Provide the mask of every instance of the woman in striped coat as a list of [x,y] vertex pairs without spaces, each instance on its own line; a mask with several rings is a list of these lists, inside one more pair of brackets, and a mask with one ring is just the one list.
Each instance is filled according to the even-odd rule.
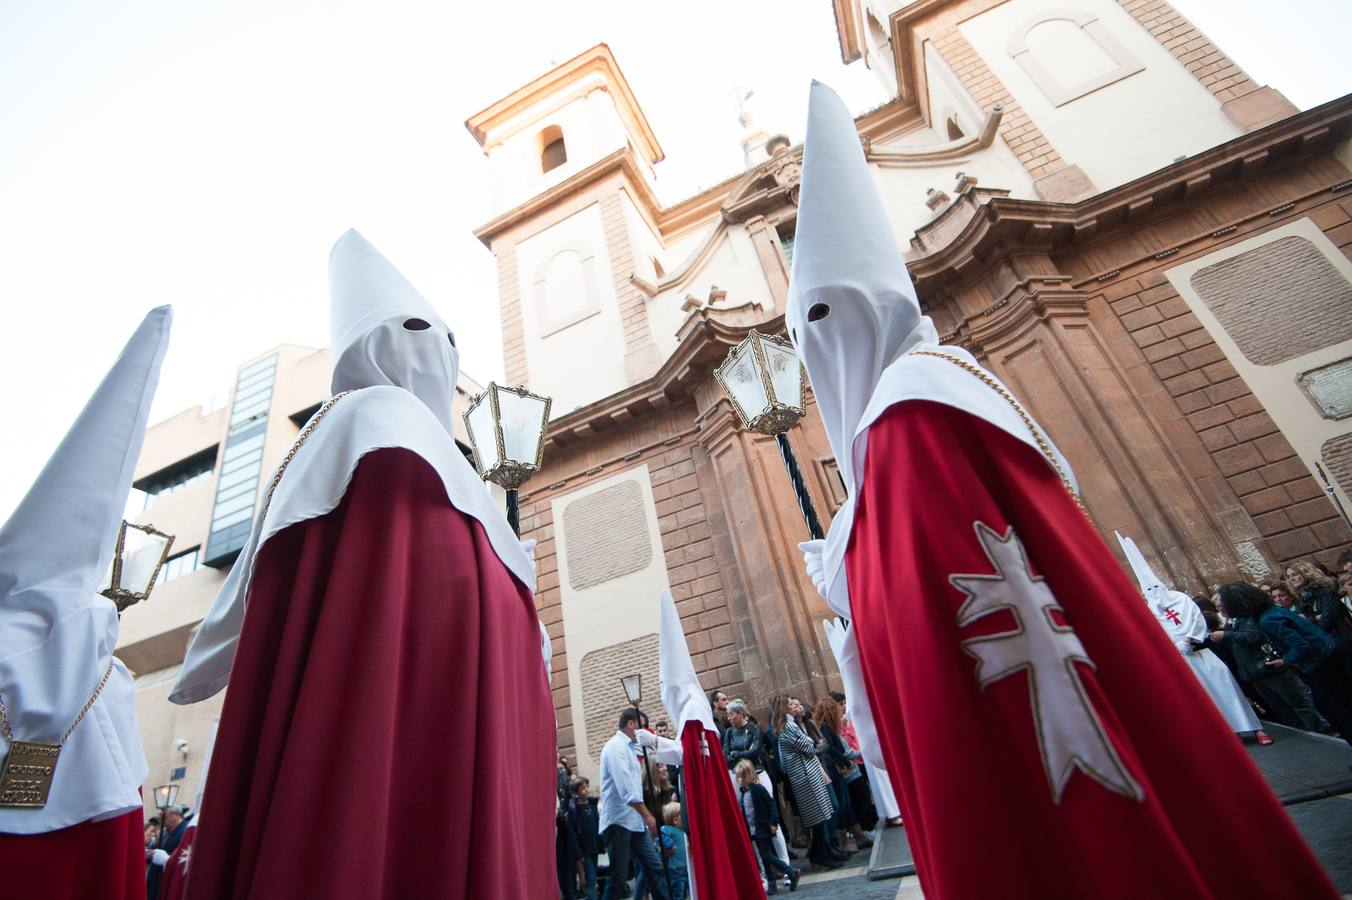
[[811,834],[808,858],[816,867],[837,868],[841,863],[840,857],[832,853],[827,842],[826,825],[833,813],[828,778],[817,756],[815,742],[807,735],[798,722],[806,711],[796,697],[779,696],[772,702],[771,717],[776,734],[780,767],[790,784],[799,817]]

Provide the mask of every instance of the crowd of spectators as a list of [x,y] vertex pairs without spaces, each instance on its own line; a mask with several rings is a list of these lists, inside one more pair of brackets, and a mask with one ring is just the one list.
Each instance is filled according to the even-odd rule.
[[[746,702],[718,689],[709,695],[731,781],[767,894],[797,889],[802,869],[793,862],[807,855],[806,865],[815,870],[834,869],[872,844],[871,830],[880,825],[843,693],[832,693],[809,707],[792,695],[773,698],[766,723],[759,722]],[[675,741],[670,724],[662,718],[651,724],[637,708],[620,712],[617,730],[601,751],[599,785],[595,792],[589,779],[573,773],[566,757],[560,756],[556,835],[560,894],[565,900],[631,897],[682,900],[688,896],[687,837],[681,808],[682,768],[648,758],[638,741],[640,729]]]
[[1219,586],[1212,597],[1194,597],[1209,622],[1208,643],[1231,669],[1261,718],[1291,727],[1339,735],[1352,746],[1352,552],[1344,553],[1337,561],[1339,572],[1331,571],[1314,561],[1295,561],[1284,568],[1281,578],[1264,578],[1256,583],[1234,582]]

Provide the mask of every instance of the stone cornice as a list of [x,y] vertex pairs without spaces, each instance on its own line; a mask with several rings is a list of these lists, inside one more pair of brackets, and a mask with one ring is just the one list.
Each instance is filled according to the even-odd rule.
[[482,147],[490,130],[555,90],[561,83],[575,81],[593,72],[599,72],[611,88],[617,108],[639,141],[641,151],[650,164],[662,161],[664,154],[637,100],[619,67],[608,45],[602,42],[565,62],[468,118],[464,124]]
[[[1235,139],[1120,186],[1072,204],[995,197],[976,207],[967,223],[950,238],[929,249],[938,221],[919,229],[906,256],[908,269],[922,295],[939,293],[941,286],[985,267],[987,261],[1020,246],[1047,252],[1075,245],[1114,228],[1137,224],[1148,216],[1200,195],[1317,153],[1325,152],[1352,135],[1352,94]],[[1145,258],[1155,258],[1178,250],[1163,247]]]
[[659,202],[651,186],[643,175],[629,148],[613,152],[523,203],[499,215],[472,232],[480,241],[491,249],[493,239],[507,229],[533,218],[572,195],[616,173],[621,173],[628,186],[634,189],[638,201],[642,203],[649,215],[656,217],[660,210]]
[[[678,335],[678,347],[652,377],[551,421],[548,443],[563,446],[630,422],[636,417],[669,407],[673,403],[690,398],[698,385],[708,379],[730,349],[743,339],[752,326],[732,324],[720,320],[720,311],[706,308],[690,315]],[[784,329],[781,315],[754,325],[762,333],[779,333]]]

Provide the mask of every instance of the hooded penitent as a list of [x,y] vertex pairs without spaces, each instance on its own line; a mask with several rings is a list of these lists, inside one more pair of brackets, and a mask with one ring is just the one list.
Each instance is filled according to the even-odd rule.
[[452,405],[458,373],[458,356],[452,332],[428,302],[389,261],[356,230],[348,230],[332,248],[328,265],[331,299],[332,387],[336,395],[346,393],[299,449],[274,494],[263,521],[258,522],[193,641],[170,700],[192,704],[214,694],[226,685],[243,619],[254,558],[268,539],[289,525],[324,515],[337,506],[362,455],[377,449],[399,447],[411,450],[436,468],[452,506],[480,523],[500,559],[523,585],[534,590],[534,566],[481,480],[453,442]]
[[[873,187],[852,120],[832,92],[817,84],[812,90],[788,317],[850,492],[822,548],[821,583],[837,611],[850,610],[861,678],[925,894],[937,897],[1336,895],[1255,767],[1189,677],[1078,502],[1068,467],[1007,390],[962,349],[937,346],[922,318]],[[1268,824],[1260,833],[1239,823],[1258,818]],[[1181,757],[1179,746],[1203,749]]]
[[1231,672],[1211,650],[1201,647],[1207,636],[1208,630],[1202,612],[1187,594],[1169,589],[1153,570],[1133,539],[1114,532],[1140,586],[1142,594],[1153,615],[1188,663],[1233,731],[1241,734],[1259,730],[1261,725]]
[[[7,523],[0,530],[0,691],[15,741],[59,742],[111,665],[111,672],[99,697],[61,749],[48,802],[41,809],[0,808],[0,833],[36,834],[141,808],[139,790],[147,771],[136,720],[133,677],[112,655],[119,629],[115,604],[95,592],[111,561],[169,336],[172,314],[168,305],[149,312]],[[10,749],[0,737],[0,755]]]
[[[386,897],[434,895],[447,898],[546,897],[558,889],[553,867],[538,864],[553,848],[556,731],[540,626],[533,599],[534,563],[454,440],[451,424],[457,358],[450,331],[429,303],[362,236],[350,231],[334,246],[329,262],[333,326],[333,396],[314,416],[294,445],[268,451],[291,462],[264,485],[263,511],[190,650],[171,700],[193,703],[230,682],[203,800],[207,813],[192,844],[190,898]],[[445,712],[469,698],[475,714],[472,735],[458,729]]]
[[[679,741],[679,760],[660,752],[657,760],[682,764],[684,803],[682,813],[690,841],[691,893],[698,900],[738,900],[761,895],[758,870],[741,810],[734,794],[711,707],[697,677],[676,606],[669,592],[663,591],[659,600],[661,609],[659,674],[662,703],[675,723]],[[659,741],[660,749],[675,743]]]

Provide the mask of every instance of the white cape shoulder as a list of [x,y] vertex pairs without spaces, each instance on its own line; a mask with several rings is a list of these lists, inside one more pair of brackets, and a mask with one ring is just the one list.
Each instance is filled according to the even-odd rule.
[[[975,375],[951,360],[974,366],[980,365],[967,351],[955,347],[922,345],[916,348],[926,354],[909,353],[899,358],[884,371],[856,430],[852,448],[854,480],[862,476],[867,452],[868,429],[893,406],[907,401],[922,400],[949,406],[983,419],[1040,452],[1038,440],[1009,401]],[[844,570],[844,561],[853,526],[857,484],[847,484],[847,499],[832,521],[822,554],[827,582],[826,597],[831,608],[840,615],[850,618],[849,595]],[[1074,475],[1067,461],[1044,431],[1041,435],[1073,487],[1078,490]],[[940,359],[928,353],[941,353],[951,359]],[[992,374],[993,383],[1005,386]]]
[[416,453],[438,472],[451,505],[481,524],[496,554],[517,579],[533,593],[535,585],[534,567],[488,490],[439,421],[425,405],[408,391],[392,386],[374,386],[349,393],[336,402],[295,455],[275,491],[263,522],[255,521],[253,531],[192,642],[170,699],[179,704],[198,702],[219,692],[227,683],[242,622],[255,559],[264,543],[283,528],[327,514],[338,506],[363,455],[379,449],[400,448]]

